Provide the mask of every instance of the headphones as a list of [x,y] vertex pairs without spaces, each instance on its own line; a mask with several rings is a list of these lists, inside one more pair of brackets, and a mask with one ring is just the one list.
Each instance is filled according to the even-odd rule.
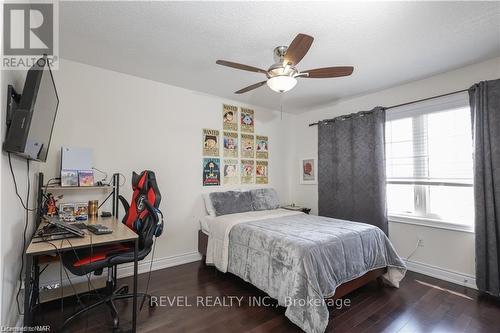
[[[155,228],[154,235],[155,237],[159,237],[162,233],[164,228],[164,217],[162,213],[159,209],[155,208],[153,208],[156,214],[159,214],[161,217],[158,222]],[[139,230],[142,226],[142,220],[141,218],[137,218],[137,219],[134,223],[134,229]]]

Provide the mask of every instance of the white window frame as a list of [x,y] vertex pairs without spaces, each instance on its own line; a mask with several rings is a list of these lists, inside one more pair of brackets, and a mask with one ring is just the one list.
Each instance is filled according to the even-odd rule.
[[[466,232],[474,232],[473,226],[428,217],[428,206],[426,200],[429,196],[424,192],[429,190],[425,185],[451,186],[464,187],[473,187],[472,181],[456,180],[458,181],[443,180],[443,181],[419,179],[420,180],[413,179],[393,178],[395,179],[386,180],[386,184],[393,184],[416,185],[414,189],[414,205],[417,215],[392,214],[388,212],[388,220],[392,222],[410,224],[443,229]],[[457,108],[469,107],[468,95],[464,92],[421,102],[414,103],[407,105],[387,110],[386,115],[386,121],[390,121],[405,118],[412,118],[413,128],[413,133],[420,133],[426,129],[421,128],[426,125],[418,116]],[[417,170],[425,170],[426,165],[421,165]],[[415,150],[423,149],[422,146],[414,145]]]

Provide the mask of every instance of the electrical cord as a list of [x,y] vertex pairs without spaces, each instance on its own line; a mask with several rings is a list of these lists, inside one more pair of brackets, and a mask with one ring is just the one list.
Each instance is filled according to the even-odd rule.
[[406,259],[407,262],[416,252],[421,242],[420,238],[418,241],[417,239],[417,243],[413,251],[410,253]]
[[21,256],[21,268],[19,272],[19,285],[18,290],[16,294],[16,302],[18,313],[23,316],[19,302],[19,296],[21,292],[23,279],[22,278],[24,267],[24,255],[26,244],[26,234],[29,222],[29,212],[37,209],[30,210],[28,207],[30,188],[30,161],[31,160],[27,159],[27,185],[26,206],[24,203],[19,193],[15,176],[12,165],[10,152],[8,156],[10,170],[12,175],[16,194],[25,210],[25,222],[23,232],[23,238]]
[[[16,178],[13,169],[11,159],[11,153],[8,153],[8,157],[9,165],[10,169],[14,184],[16,196],[18,197],[20,201],[22,206],[25,210],[31,211],[35,211],[38,209],[36,208],[28,208],[27,203],[25,204],[19,193]],[[29,169],[29,160],[27,160],[28,167]],[[29,182],[29,178],[28,176],[28,180]]]
[[100,182],[104,182],[102,183],[106,182],[106,181],[108,177],[108,173],[97,168],[93,167],[91,168],[94,170],[95,170],[104,175],[104,178],[100,180],[102,181]]
[[147,293],[148,295],[149,286],[151,278],[152,266],[154,259],[155,250],[156,244],[156,238],[155,236],[154,240],[150,265],[148,276],[147,284],[146,286],[146,290],[143,297],[139,311],[143,311],[142,310],[146,297]]

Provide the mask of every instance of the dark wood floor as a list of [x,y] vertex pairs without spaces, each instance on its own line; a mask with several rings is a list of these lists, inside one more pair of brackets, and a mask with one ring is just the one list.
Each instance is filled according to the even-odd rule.
[[[349,295],[351,306],[340,309],[331,309],[327,332],[484,332],[489,333],[500,332],[500,302],[487,298],[478,296],[477,291],[459,286],[412,272],[408,272],[399,289],[386,287],[381,289],[375,281]],[[219,273],[212,267],[206,267],[201,261],[153,272],[150,288],[151,294],[159,296],[169,296],[169,300],[177,300],[182,303],[173,306],[167,305],[151,310],[145,307],[139,316],[138,332],[270,332],[274,333],[287,332],[302,332],[299,328],[293,324],[284,316],[285,308],[277,306],[276,302],[265,299],[267,306],[254,306],[249,303],[249,297],[265,297],[265,294],[233,275]],[[103,306],[84,316],[69,327],[69,332],[111,332],[110,316],[107,307]],[[208,307],[197,306],[197,296],[225,296],[226,304]],[[121,313],[121,327],[126,328],[130,323],[130,312],[131,302],[118,301],[117,305]],[[53,324],[59,322],[62,317],[59,309],[55,309],[44,315],[46,323]],[[234,298],[233,306],[229,306],[229,296],[244,297],[240,307]],[[140,289],[144,288],[147,275],[143,273],[140,277]],[[184,297],[187,297],[187,304],[192,306],[183,306]],[[129,278],[119,281],[123,283],[131,283]],[[65,312],[73,310],[67,305]],[[210,298],[203,298],[206,305]]]

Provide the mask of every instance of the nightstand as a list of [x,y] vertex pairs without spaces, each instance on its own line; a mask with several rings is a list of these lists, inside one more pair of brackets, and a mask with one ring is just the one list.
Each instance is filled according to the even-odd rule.
[[281,208],[294,211],[300,211],[306,214],[309,214],[311,210],[310,208],[307,208],[295,205],[289,205],[287,206],[282,206]]

